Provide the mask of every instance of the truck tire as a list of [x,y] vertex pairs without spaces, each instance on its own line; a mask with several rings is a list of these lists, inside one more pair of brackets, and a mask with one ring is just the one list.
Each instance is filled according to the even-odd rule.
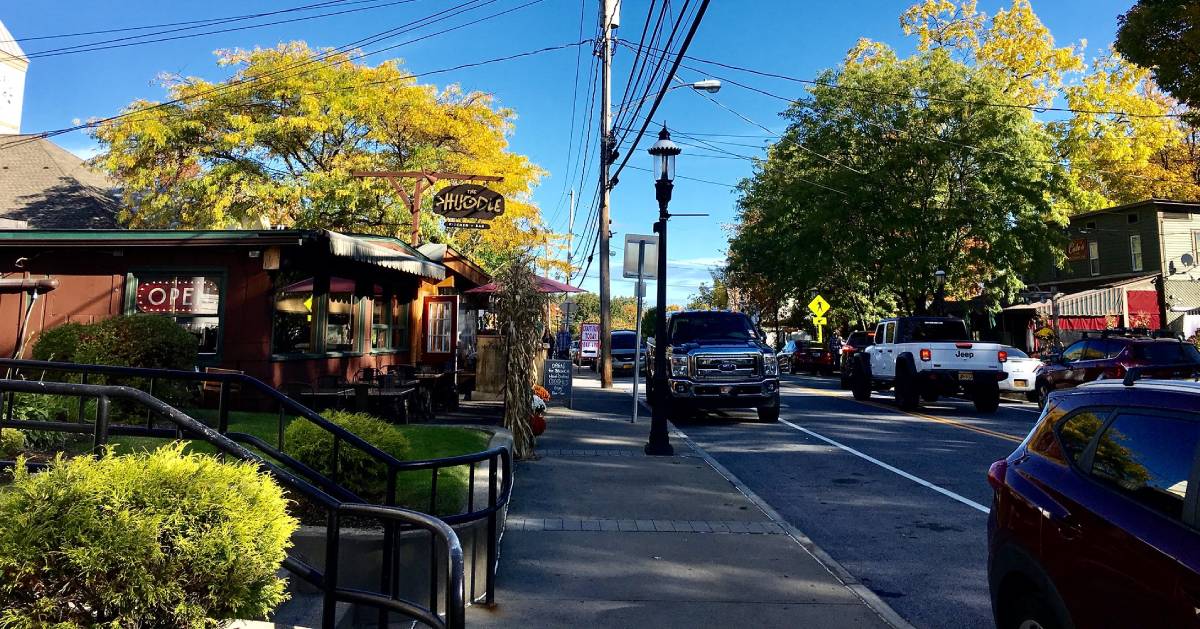
[[857,356],[854,364],[851,370],[850,380],[852,393],[855,400],[865,401],[870,399],[872,391],[872,376],[869,362],[866,355],[862,354]]
[[778,400],[772,405],[759,407],[756,409],[757,413],[757,419],[759,423],[774,423],[778,422],[780,411],[780,406]]
[[901,410],[910,411],[918,409],[920,405],[921,394],[915,368],[910,357],[900,357],[896,364],[896,372],[894,390],[894,396]]
[[991,413],[996,411],[999,405],[1000,398],[998,382],[993,381],[978,383],[974,385],[972,395],[972,400],[977,411],[981,413]]

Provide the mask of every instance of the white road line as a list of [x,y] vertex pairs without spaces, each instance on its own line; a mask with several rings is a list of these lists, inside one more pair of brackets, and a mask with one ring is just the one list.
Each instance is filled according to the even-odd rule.
[[779,422],[783,424],[872,463],[880,467],[946,496],[963,504],[984,513],[989,513],[990,509],[983,505],[904,471],[839,442],[788,421],[781,418]]

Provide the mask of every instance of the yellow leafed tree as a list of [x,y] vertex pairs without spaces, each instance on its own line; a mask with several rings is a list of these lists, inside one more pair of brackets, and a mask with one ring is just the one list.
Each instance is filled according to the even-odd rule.
[[[262,227],[267,224],[394,235],[408,235],[412,223],[408,209],[385,180],[352,177],[352,170],[434,170],[503,176],[504,181],[488,185],[506,197],[506,213],[492,222],[491,229],[447,234],[435,214],[423,211],[421,229],[425,240],[451,242],[494,270],[545,229],[530,194],[543,172],[525,156],[509,151],[508,140],[516,117],[512,110],[496,107],[490,94],[420,83],[395,60],[368,67],[355,54],[312,49],[300,41],[263,49],[217,51],[217,64],[234,69],[227,81],[215,83],[192,77],[167,77],[164,82],[169,100],[162,103],[135,101],[120,117],[98,124],[92,131],[104,150],[94,161],[121,183],[124,205],[120,218],[129,227],[200,228]],[[414,181],[401,182],[411,192]],[[426,209],[433,195],[425,194]]]

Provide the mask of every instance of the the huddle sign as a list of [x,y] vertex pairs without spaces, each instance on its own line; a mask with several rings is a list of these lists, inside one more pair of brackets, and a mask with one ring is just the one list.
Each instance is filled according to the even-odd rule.
[[453,219],[475,219],[490,220],[504,213],[505,201],[503,195],[477,184],[458,184],[441,189],[435,195],[433,201],[433,211],[437,214]]

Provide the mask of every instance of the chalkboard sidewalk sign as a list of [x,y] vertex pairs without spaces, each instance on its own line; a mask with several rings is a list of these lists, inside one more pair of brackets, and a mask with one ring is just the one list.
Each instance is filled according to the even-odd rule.
[[572,408],[572,365],[570,360],[546,359],[543,365],[544,385],[551,395],[551,403],[558,402],[565,404],[568,408]]

